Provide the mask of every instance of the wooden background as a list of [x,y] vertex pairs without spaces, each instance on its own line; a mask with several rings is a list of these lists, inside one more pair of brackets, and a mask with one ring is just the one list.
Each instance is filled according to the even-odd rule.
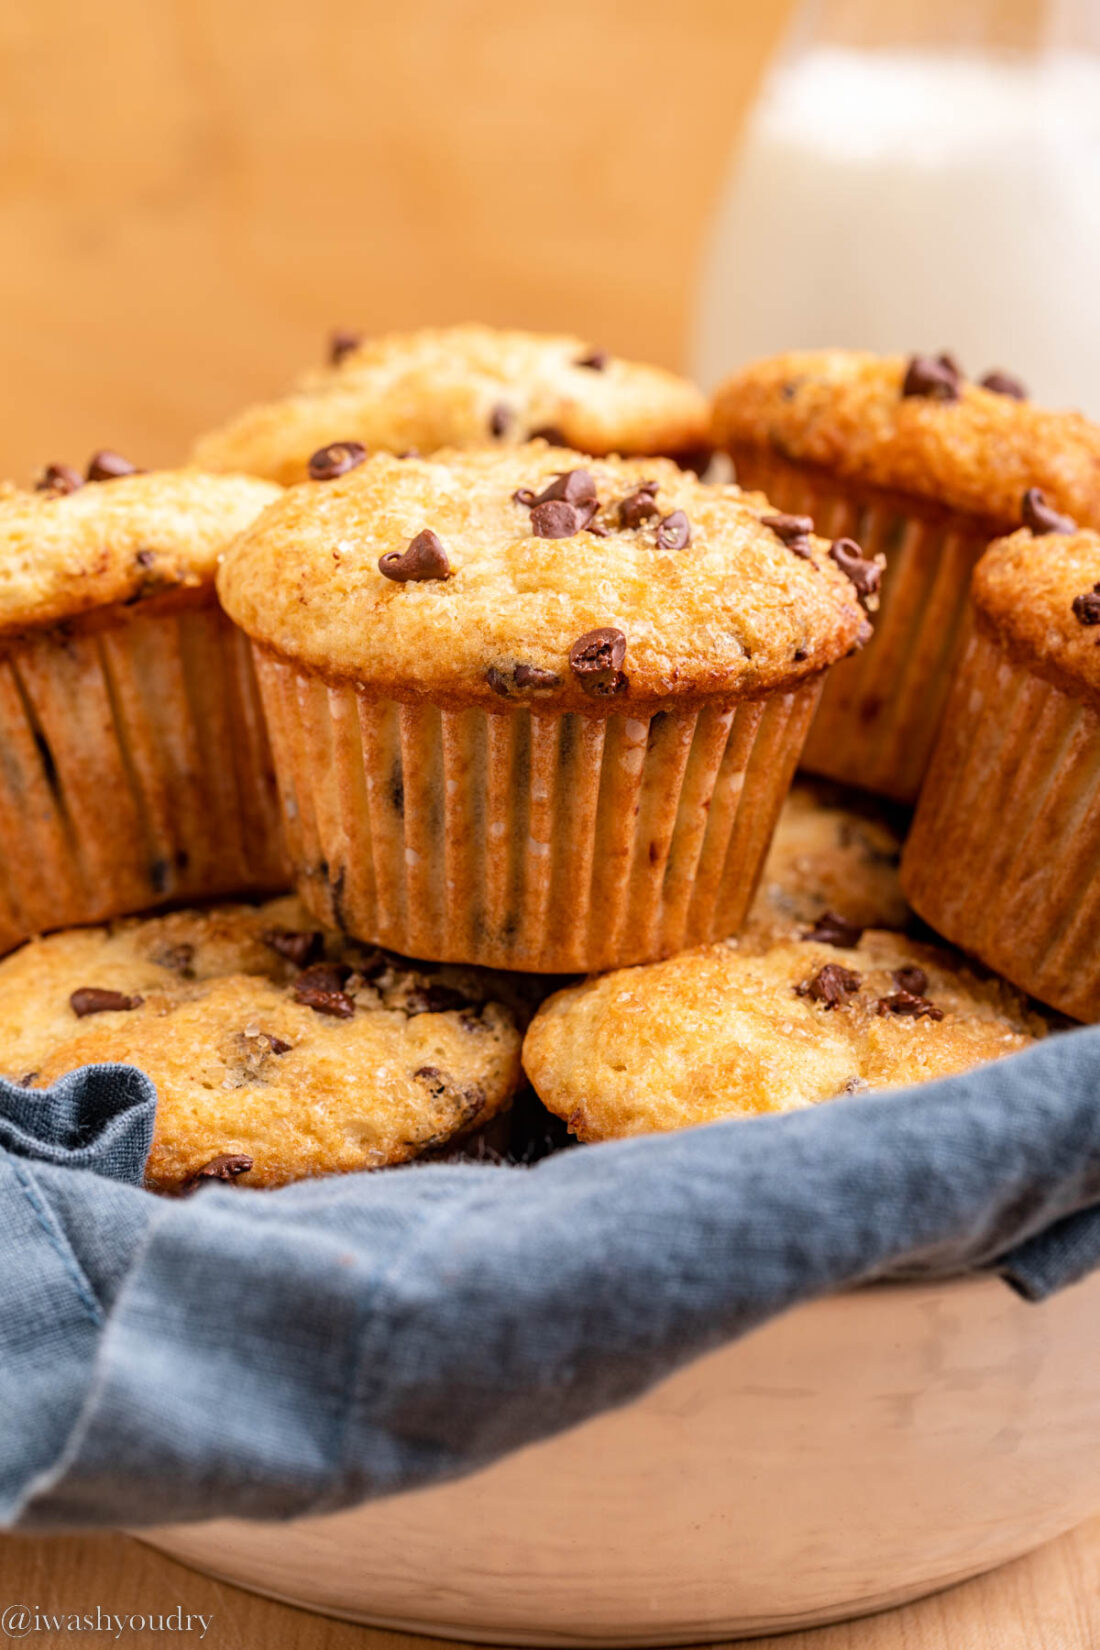
[[247,400],[272,393],[320,353],[335,323],[378,329],[469,319],[577,331],[614,350],[678,365],[706,227],[745,105],[785,22],[789,0],[565,0],[551,6],[516,0],[206,0],[0,1],[0,474],[28,480],[46,460],[81,462],[96,445],[113,445],[146,465],[179,459],[194,434]]

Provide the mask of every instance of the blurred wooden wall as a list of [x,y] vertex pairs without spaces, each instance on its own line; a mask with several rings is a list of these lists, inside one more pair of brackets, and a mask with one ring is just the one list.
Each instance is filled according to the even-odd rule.
[[374,330],[464,319],[574,330],[613,349],[678,364],[705,225],[744,108],[785,20],[789,0],[563,0],[552,6],[514,0],[141,0],[0,0],[0,473],[28,479],[45,460],[80,462],[95,445],[114,445],[147,465],[179,458],[193,434],[246,400],[278,390],[302,365],[320,357],[326,331],[337,322]]

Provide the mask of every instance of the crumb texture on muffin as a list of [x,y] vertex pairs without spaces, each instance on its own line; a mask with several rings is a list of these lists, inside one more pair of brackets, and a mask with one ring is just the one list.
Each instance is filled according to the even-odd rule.
[[818,466],[851,482],[896,492],[977,517],[1003,532],[1019,524],[1024,491],[1040,487],[1050,505],[1084,524],[1100,525],[1100,429],[1079,413],[1047,410],[961,379],[956,400],[902,392],[910,361],[851,350],[796,351],[750,365],[729,378],[715,395],[712,438],[723,449],[771,447],[793,461]]
[[899,866],[904,831],[900,811],[861,793],[846,792],[836,785],[797,777],[779,817],[752,914],[755,921],[813,922],[828,909],[861,927],[904,929],[912,916],[900,887]]
[[832,944],[756,931],[658,963],[593,978],[552,996],[539,1010],[524,1040],[524,1066],[542,1101],[582,1139],[594,1141],[801,1108],[845,1093],[910,1085],[954,1074],[1021,1049],[1043,1033],[1043,1025],[1013,990],[997,979],[980,980],[957,959],[895,933],[868,931],[854,944]]
[[43,626],[98,608],[212,583],[218,558],[229,541],[278,495],[279,489],[253,477],[180,470],[125,475],[108,481],[88,483],[67,494],[9,489],[0,496],[0,635]]
[[562,444],[590,453],[691,453],[707,442],[708,414],[705,398],[695,386],[667,370],[621,360],[571,336],[547,336],[468,325],[379,337],[343,351],[332,365],[305,374],[292,394],[248,409],[197,442],[192,459],[203,468],[241,470],[289,484],[305,479],[313,452],[336,441],[356,440],[372,451],[399,453],[413,448],[427,454],[440,448],[517,444],[552,430]]
[[[218,590],[230,615],[250,636],[298,664],[393,697],[501,707],[506,701],[593,713],[682,697],[742,699],[793,686],[847,653],[867,626],[854,586],[817,539],[790,547],[760,520],[771,511],[766,500],[727,486],[706,486],[667,460],[590,459],[537,442],[519,449],[441,454],[430,460],[376,456],[337,478],[291,488],[235,543],[219,571]],[[541,495],[564,488],[568,474],[581,503]]]
[[1069,694],[1100,705],[1100,533],[1092,531],[1034,536],[1029,530],[1021,530],[991,545],[977,566],[972,585],[972,602],[981,622],[1012,655]]
[[64,932],[29,944],[0,963],[0,1071],[28,1087],[43,1088],[80,1065],[117,1061],[139,1066],[157,1087],[158,1108],[147,1182],[156,1189],[180,1188],[222,1158],[249,1159],[248,1169],[227,1171],[245,1186],[272,1186],[311,1175],[378,1167],[410,1159],[491,1118],[507,1104],[518,1083],[520,1035],[514,1011],[501,998],[508,985],[475,970],[420,964],[319,932],[295,899],[286,898],[258,907],[224,907]]

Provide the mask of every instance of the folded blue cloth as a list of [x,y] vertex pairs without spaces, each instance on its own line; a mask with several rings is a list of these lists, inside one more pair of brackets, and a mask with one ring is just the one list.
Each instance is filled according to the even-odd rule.
[[149,1081],[126,1067],[89,1068],[38,1094],[0,1083],[0,1521],[25,1528],[152,1523],[229,1514],[281,1518],[323,1511],[463,1473],[632,1397],[678,1366],[798,1302],[873,1279],[992,1266],[1032,1301],[1082,1276],[1100,1262],[1100,1027],[1055,1037],[1012,1059],[911,1091],[845,1098],[807,1111],[568,1151],[530,1168],[446,1163],[317,1181],[266,1193],[212,1183],[187,1200],[157,1199],[140,1189],[156,1101]]

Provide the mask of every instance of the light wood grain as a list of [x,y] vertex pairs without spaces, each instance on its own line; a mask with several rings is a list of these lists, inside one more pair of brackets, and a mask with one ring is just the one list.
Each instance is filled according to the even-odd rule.
[[[181,1649],[203,1642],[208,1650],[438,1650],[440,1641],[357,1627],[291,1609],[206,1578],[122,1536],[0,1539],[0,1607],[19,1602],[51,1612],[102,1610],[119,1615],[168,1613],[178,1604],[187,1612],[214,1618],[206,1637],[127,1631],[119,1643],[133,1648],[174,1643]],[[751,1641],[757,1650],[1095,1650],[1100,1641],[1100,1519],[990,1575],[896,1611],[834,1627]],[[30,1646],[114,1642],[100,1637],[36,1633],[25,1641]]]
[[272,393],[318,354],[333,323],[381,329],[478,317],[496,323],[573,328],[617,351],[677,362],[707,219],[744,106],[783,23],[789,0],[558,0],[552,8],[510,0],[331,0],[321,9],[288,0],[114,0],[108,11],[83,0],[21,6],[10,0],[0,11],[0,472],[25,479],[49,458],[79,461],[96,445],[112,444],[148,464],[177,459],[195,433],[248,399]]

